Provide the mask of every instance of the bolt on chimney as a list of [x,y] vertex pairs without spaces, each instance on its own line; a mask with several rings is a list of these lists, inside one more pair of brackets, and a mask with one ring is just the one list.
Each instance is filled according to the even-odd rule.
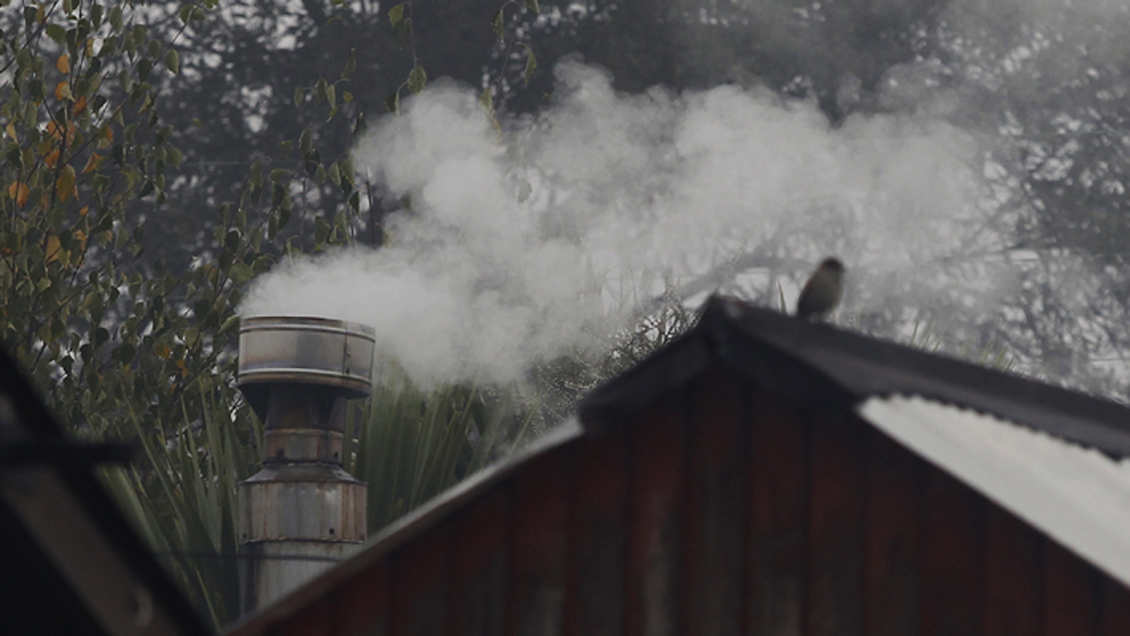
[[237,384],[264,425],[264,469],[239,484],[239,515],[242,609],[245,614],[265,607],[340,560],[366,540],[366,485],[342,469],[346,401],[367,396],[371,391],[375,330],[365,325],[327,319],[300,317],[254,317],[241,321]]

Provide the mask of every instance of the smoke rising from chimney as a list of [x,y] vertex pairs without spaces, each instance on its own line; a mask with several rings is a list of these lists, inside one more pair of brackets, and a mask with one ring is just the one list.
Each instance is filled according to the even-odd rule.
[[780,283],[791,303],[799,282],[823,255],[838,254],[855,274],[843,311],[858,314],[889,307],[894,295],[907,309],[923,305],[975,306],[995,298],[1010,279],[999,271],[1005,264],[956,257],[993,250],[1002,239],[981,221],[992,200],[984,189],[978,145],[971,136],[939,119],[889,115],[850,118],[834,130],[812,102],[786,101],[767,91],[729,86],[678,95],[657,89],[635,96],[616,94],[606,73],[575,61],[558,66],[556,102],[539,114],[492,123],[469,88],[438,82],[406,103],[401,117],[385,117],[354,149],[357,168],[391,197],[411,200],[410,209],[391,215],[389,244],[378,250],[354,247],[321,256],[283,262],[254,283],[240,312],[245,316],[276,314],[322,316],[365,323],[376,328],[378,349],[395,358],[419,385],[472,380],[503,382],[520,379],[530,364],[566,353],[598,352],[650,297],[739,259],[747,267],[725,289],[774,306]]

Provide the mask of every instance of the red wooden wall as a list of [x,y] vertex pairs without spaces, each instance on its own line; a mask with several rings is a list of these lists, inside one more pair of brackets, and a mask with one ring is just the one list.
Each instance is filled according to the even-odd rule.
[[355,636],[415,635],[446,636],[661,636],[674,634],[724,636],[925,636],[1130,635],[1130,591],[1011,515],[849,414],[808,414],[723,372],[714,372],[646,409],[625,425],[552,448],[365,569],[346,578],[311,602],[272,613],[234,630],[236,635]]

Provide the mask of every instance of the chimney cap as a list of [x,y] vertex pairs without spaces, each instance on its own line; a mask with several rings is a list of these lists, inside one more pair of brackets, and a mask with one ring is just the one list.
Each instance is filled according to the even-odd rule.
[[303,316],[257,316],[243,319],[240,326],[237,384],[242,388],[252,384],[297,383],[339,388],[349,397],[365,397],[371,392],[376,331],[367,325],[327,318]]

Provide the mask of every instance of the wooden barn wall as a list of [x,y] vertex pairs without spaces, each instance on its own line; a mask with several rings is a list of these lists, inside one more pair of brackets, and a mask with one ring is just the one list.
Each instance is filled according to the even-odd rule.
[[550,450],[443,523],[438,524],[284,621],[235,633],[307,636],[698,636],[968,636],[1130,635],[1130,591],[990,502],[853,417],[803,412],[724,373],[714,373],[643,411],[626,426]]

